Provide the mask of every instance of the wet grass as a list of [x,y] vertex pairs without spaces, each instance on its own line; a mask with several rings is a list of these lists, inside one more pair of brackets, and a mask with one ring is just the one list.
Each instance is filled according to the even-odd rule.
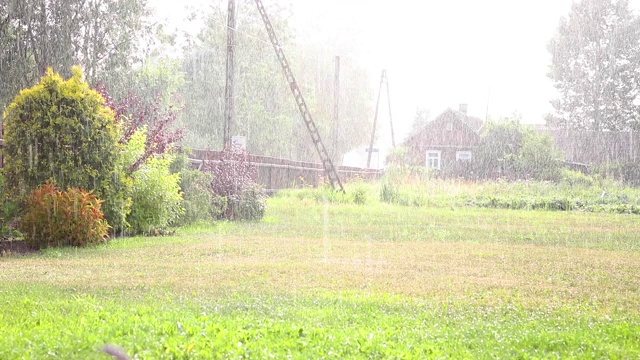
[[611,316],[586,312],[579,308],[533,309],[510,305],[490,306],[469,306],[463,302],[446,304],[395,296],[350,294],[327,294],[315,296],[283,295],[250,296],[237,294],[215,299],[186,300],[154,294],[141,298],[128,298],[116,293],[84,294],[45,288],[14,289],[3,287],[4,299],[14,305],[2,309],[3,327],[10,329],[0,340],[0,354],[4,359],[25,358],[62,358],[103,359],[96,350],[107,341],[117,341],[138,358],[294,358],[298,359],[345,358],[511,358],[636,358],[640,353],[638,342],[639,323],[623,315]]
[[369,193],[373,199],[380,198],[385,202],[417,207],[463,207],[509,209],[569,211],[640,214],[640,189],[623,185],[610,179],[592,179],[583,175],[580,182],[570,177],[554,182],[526,181],[491,181],[477,182],[461,180],[414,179],[407,177],[389,175],[380,185],[370,186]]
[[637,358],[640,354],[640,254],[639,250],[640,224],[637,216],[621,214],[451,208],[407,207],[372,202],[366,205],[321,203],[312,199],[271,198],[266,218],[259,223],[205,225],[182,230],[170,237],[117,239],[105,246],[86,249],[47,250],[44,254],[0,258],[0,358],[101,358],[96,349],[106,343],[117,343],[139,358],[325,358],[513,358],[522,357]]

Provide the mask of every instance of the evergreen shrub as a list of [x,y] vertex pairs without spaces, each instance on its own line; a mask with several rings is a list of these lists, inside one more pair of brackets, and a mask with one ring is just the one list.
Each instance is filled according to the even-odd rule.
[[110,225],[124,222],[123,189],[120,185],[121,174],[116,171],[116,164],[119,153],[118,141],[119,133],[114,121],[114,112],[103,105],[105,101],[101,95],[89,87],[80,68],[75,66],[72,78],[65,80],[49,68],[38,85],[21,91],[4,113],[4,169],[5,181],[4,194],[10,200],[22,205],[32,190],[49,181],[61,189],[81,188],[95,191],[96,195],[104,201],[104,213]]

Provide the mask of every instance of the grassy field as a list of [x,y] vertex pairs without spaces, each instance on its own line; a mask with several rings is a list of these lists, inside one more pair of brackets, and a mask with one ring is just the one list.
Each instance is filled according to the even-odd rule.
[[223,223],[180,230],[174,237],[117,239],[102,247],[83,249],[53,249],[37,255],[0,257],[0,359],[104,359],[99,350],[106,342],[120,345],[134,358],[158,359],[235,358],[417,358],[640,358],[640,217],[626,214],[489,209],[469,207],[415,207],[384,204],[372,201],[367,205],[321,203],[304,197],[289,196],[270,199],[266,218],[260,223]]

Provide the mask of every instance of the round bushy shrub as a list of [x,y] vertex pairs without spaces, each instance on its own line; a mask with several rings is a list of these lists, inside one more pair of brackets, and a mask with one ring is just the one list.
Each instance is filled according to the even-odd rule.
[[33,248],[40,248],[58,246],[82,246],[103,243],[108,237],[108,225],[101,210],[102,201],[91,192],[76,188],[70,188],[66,191],[60,191],[52,183],[46,183],[32,191],[26,202],[25,212],[20,221],[19,228],[23,234],[26,242]]
[[152,157],[132,174],[133,180],[131,192],[132,205],[131,212],[127,218],[131,231],[137,234],[152,234],[165,231],[167,227],[175,224],[184,211],[182,204],[182,194],[180,190],[180,173],[171,174],[169,170],[171,159],[169,155]]
[[50,69],[36,86],[22,91],[7,108],[4,114],[5,193],[8,198],[23,203],[31,190],[49,181],[63,189],[74,187],[94,190],[99,197],[105,201],[104,208],[106,219],[112,224],[124,221],[124,211],[122,207],[123,189],[120,185],[120,174],[116,170],[115,164],[119,153],[118,144],[118,132],[114,122],[114,112],[104,106],[105,102],[101,95],[89,87],[80,68],[75,67],[71,79],[65,80]]
[[216,200],[210,185],[213,179],[213,174],[196,170],[190,170],[186,169],[181,171],[181,180],[180,187],[183,194],[183,206],[185,210],[183,216],[180,217],[180,224],[189,224],[201,221],[211,221],[217,219],[222,213],[226,206],[226,202],[222,203]]
[[254,184],[248,184],[235,194],[231,195],[228,199],[227,210],[228,218],[232,220],[246,220],[253,221],[262,219],[266,209],[266,205],[264,189],[258,184],[252,183]]
[[[265,200],[266,194],[263,188],[254,181],[257,176],[257,169],[255,165],[251,164],[246,153],[242,152],[238,153],[227,149],[222,153],[220,161],[215,162],[211,170],[214,176],[211,186],[214,195],[224,199],[226,205],[221,217],[230,220],[260,220],[264,215],[266,204]],[[224,203],[214,199],[214,202]]]

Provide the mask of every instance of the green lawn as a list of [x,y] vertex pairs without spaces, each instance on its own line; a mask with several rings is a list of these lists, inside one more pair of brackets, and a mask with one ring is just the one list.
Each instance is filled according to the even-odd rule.
[[39,255],[0,257],[0,359],[107,359],[97,350],[106,343],[118,344],[135,358],[294,358],[301,359],[342,358],[640,358],[640,219],[637,215],[465,208],[404,207],[374,203],[368,205],[322,204],[311,199],[271,198],[266,218],[260,223],[229,223],[185,229],[170,237],[116,239],[102,248],[50,250]]

